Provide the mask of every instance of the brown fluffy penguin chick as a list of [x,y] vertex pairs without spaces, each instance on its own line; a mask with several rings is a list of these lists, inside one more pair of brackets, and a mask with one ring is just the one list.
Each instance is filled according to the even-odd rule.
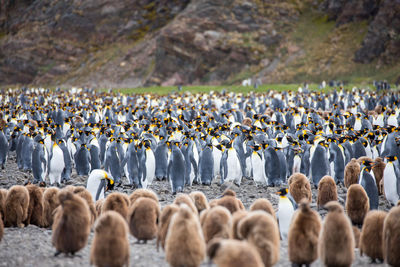
[[354,251],[355,245],[353,232],[351,222],[344,212],[343,208],[337,201],[331,201],[324,206],[328,209],[328,213],[324,221],[319,239],[319,258],[324,265],[328,267],[336,267],[340,266],[344,267],[351,266],[354,259]]
[[366,254],[367,256],[371,258],[372,262],[379,261],[383,261],[383,233],[384,221],[388,213],[384,211],[373,210],[368,213],[365,218],[361,233],[359,246],[360,250],[360,255]]
[[205,257],[206,253],[206,247],[198,216],[185,204],[182,204],[177,212],[172,216],[165,242],[166,261],[173,267],[178,267],[185,266],[195,267],[199,266]]
[[380,184],[383,177],[384,170],[386,166],[386,165],[385,161],[384,163],[381,157],[377,157],[375,160],[375,163],[372,169],[376,182],[379,194],[383,194],[383,186],[381,189]]
[[30,184],[25,187],[28,189],[29,194],[29,198],[28,215],[26,220],[24,221],[25,225],[29,225],[30,224],[35,225],[41,227],[44,225],[44,217],[43,219],[44,205],[43,192],[40,187],[37,186],[32,184]]
[[138,239],[137,243],[143,242],[144,243],[155,238],[157,235],[157,227],[158,221],[160,214],[160,209],[158,203],[152,199],[147,197],[143,197],[136,200],[133,205],[130,206],[128,213],[128,223],[131,234],[137,239]]
[[387,264],[394,266],[400,266],[400,210],[400,206],[396,206],[391,209],[386,217],[384,222],[383,235],[383,249],[384,259]]
[[100,216],[102,212],[102,208],[104,201],[104,199],[100,199],[96,201],[95,204],[96,214],[98,218]]
[[188,194],[182,193],[178,193],[173,203],[179,206],[184,203],[185,204],[197,215],[198,215],[198,210],[195,205],[193,200],[192,199]]
[[360,169],[360,165],[357,161],[356,159],[352,158],[350,162],[345,166],[344,181],[346,188],[348,188],[353,184],[357,184],[359,179]]
[[110,194],[109,194],[104,201],[102,205],[101,213],[105,213],[104,212],[109,210],[113,210],[119,213],[120,213],[123,218],[127,219],[129,204],[129,199],[127,195],[119,192],[115,192]]
[[355,248],[359,248],[360,240],[360,234],[361,236],[360,229],[358,227],[353,225],[352,228],[354,236],[355,244]]
[[369,210],[369,200],[368,196],[366,192],[362,186],[358,184],[353,184],[348,188],[346,202],[346,211],[353,224],[361,226],[365,217]]
[[128,236],[128,227],[125,219],[117,211],[109,210],[103,213],[96,221],[94,228],[94,237],[92,242],[90,260],[90,264],[100,267],[110,267],[129,266],[129,260],[130,252]]
[[28,189],[24,186],[16,185],[11,187],[8,191],[5,203],[5,216],[4,225],[7,227],[24,227],[23,223],[27,218],[28,214],[29,200],[29,193]]
[[52,226],[53,222],[53,219],[54,211],[59,205],[59,200],[58,196],[59,190],[57,187],[50,187],[45,190],[43,195],[44,203],[44,227],[48,227]]
[[0,214],[2,217],[4,221],[5,215],[5,203],[7,195],[7,192],[9,192],[5,189],[0,189]]
[[315,211],[310,208],[309,204],[308,199],[304,199],[300,201],[299,208],[293,216],[292,221],[289,228],[288,237],[288,252],[290,261],[297,266],[308,265],[315,261],[318,257],[318,240],[320,232],[321,226],[321,219],[319,214]]
[[162,250],[163,249],[165,249],[165,241],[168,230],[169,225],[172,217],[175,213],[179,211],[179,206],[175,204],[171,204],[166,206],[162,209],[158,225],[157,240],[157,251],[159,248],[159,244],[161,243]]
[[234,239],[240,240],[244,239],[239,235],[239,230],[238,226],[241,220],[247,216],[248,214],[249,213],[245,210],[239,210],[232,215],[232,220],[231,237]]
[[336,201],[338,200],[337,189],[336,183],[332,177],[328,175],[325,175],[320,181],[318,185],[317,205],[319,209],[321,208],[327,203],[331,201]]
[[142,189],[137,189],[135,190],[129,195],[130,205],[133,205],[136,200],[141,197],[144,197],[152,199],[156,202],[159,203],[158,196],[152,190],[146,189],[144,189],[140,188]]
[[200,219],[204,236],[205,242],[208,243],[211,239],[216,238],[220,238],[229,239],[232,225],[232,216],[228,209],[219,205],[208,210],[204,210],[201,214]]
[[276,214],[271,203],[268,199],[264,198],[260,198],[256,200],[255,200],[250,207],[250,211],[261,210],[263,210],[270,214],[276,219]]
[[245,241],[232,240],[222,239],[215,238],[208,243],[207,250],[207,254],[212,261],[219,267],[240,267],[244,266],[249,267],[263,267],[264,265],[260,256],[256,248]]
[[85,187],[81,186],[75,186],[73,193],[81,197],[85,200],[88,205],[90,211],[91,219],[91,225],[93,225],[96,219],[96,211],[93,198],[91,194]]
[[65,253],[66,254],[71,253],[72,255],[83,248],[87,244],[87,240],[89,235],[91,226],[90,221],[91,217],[89,207],[84,199],[67,190],[61,190],[58,194],[60,205],[56,210],[52,227],[52,243],[56,250],[55,256],[61,253]]
[[199,214],[200,214],[200,212],[206,209],[209,209],[210,207],[207,198],[203,192],[199,191],[193,191],[195,192],[191,192],[189,195],[192,199],[197,209]]
[[309,181],[305,175],[301,173],[295,173],[290,176],[288,181],[289,187],[289,192],[297,203],[298,203],[304,198],[308,199],[310,203],[312,200],[312,195],[311,186]]
[[212,207],[217,206],[217,205],[226,207],[231,213],[232,214],[239,210],[244,210],[244,206],[240,200],[236,198],[236,194],[233,190],[229,189],[228,189],[224,191],[222,198],[213,200],[214,201],[210,202],[210,207]]
[[249,215],[242,219],[239,224],[239,233],[241,237],[245,239],[251,244],[255,246],[261,257],[265,267],[269,267],[274,265],[279,259],[280,241],[280,237],[278,225],[276,220],[267,212],[258,210],[250,212]]

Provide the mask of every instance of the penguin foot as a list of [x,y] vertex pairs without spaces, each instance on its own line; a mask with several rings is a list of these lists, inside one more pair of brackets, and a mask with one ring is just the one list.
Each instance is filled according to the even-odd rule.
[[39,187],[46,187],[46,182],[42,181],[39,183]]

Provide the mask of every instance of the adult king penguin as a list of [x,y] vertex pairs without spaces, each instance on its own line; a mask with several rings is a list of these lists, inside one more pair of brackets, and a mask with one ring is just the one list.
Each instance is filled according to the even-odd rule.
[[109,189],[113,188],[114,184],[114,180],[112,176],[110,174],[103,170],[99,169],[94,169],[90,174],[87,181],[86,189],[91,193],[92,197],[95,202],[98,200],[106,198],[105,197],[105,192]]
[[396,205],[400,197],[400,175],[398,167],[396,166],[397,158],[396,156],[395,156],[384,157],[387,161],[386,168],[385,166],[383,177],[384,190],[386,199],[393,205]]
[[290,225],[292,217],[297,206],[296,202],[294,200],[288,192],[288,189],[284,188],[275,193],[279,195],[278,214],[279,228],[281,236],[283,240],[287,239]]
[[366,192],[369,198],[370,207],[371,211],[373,209],[378,209],[379,201],[379,195],[378,190],[375,179],[373,173],[374,172],[371,172],[373,162],[372,162],[368,160],[364,160],[361,164],[361,170],[359,178],[359,184],[362,185]]

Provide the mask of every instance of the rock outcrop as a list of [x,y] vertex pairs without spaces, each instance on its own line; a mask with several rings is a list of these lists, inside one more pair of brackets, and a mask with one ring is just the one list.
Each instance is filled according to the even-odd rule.
[[[337,27],[365,20],[368,25],[368,31],[354,51],[354,62],[368,63],[378,58],[381,65],[392,64],[400,57],[400,0],[349,0],[326,0],[319,4],[310,0],[306,1],[255,0],[251,1],[239,0],[154,0],[117,1],[103,0],[18,0],[0,0],[0,85],[28,84],[39,85],[83,85],[99,87],[131,87],[149,85],[210,84],[234,83],[248,77],[261,78],[265,81],[280,82],[286,74],[275,69],[285,69],[285,64],[304,65],[306,61],[297,61],[300,55],[304,55],[304,44],[299,44],[292,37],[296,31],[298,21],[311,13],[320,16],[327,15],[330,20],[335,20]],[[285,81],[293,76],[293,82],[304,78],[300,72],[286,77]],[[327,73],[335,75],[326,63]]]

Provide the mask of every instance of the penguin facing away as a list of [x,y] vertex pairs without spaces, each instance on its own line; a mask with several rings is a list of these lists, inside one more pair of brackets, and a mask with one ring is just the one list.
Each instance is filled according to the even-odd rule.
[[176,194],[178,192],[182,192],[184,187],[185,168],[185,164],[184,157],[180,149],[179,148],[179,142],[174,141],[172,144],[171,154],[168,166],[167,173],[167,174],[171,187],[172,194]]
[[359,184],[361,184],[365,190],[367,194],[369,199],[370,209],[378,209],[379,201],[379,194],[375,179],[372,172],[371,171],[373,162],[372,162],[368,160],[364,160],[361,165],[361,169],[359,181]]

